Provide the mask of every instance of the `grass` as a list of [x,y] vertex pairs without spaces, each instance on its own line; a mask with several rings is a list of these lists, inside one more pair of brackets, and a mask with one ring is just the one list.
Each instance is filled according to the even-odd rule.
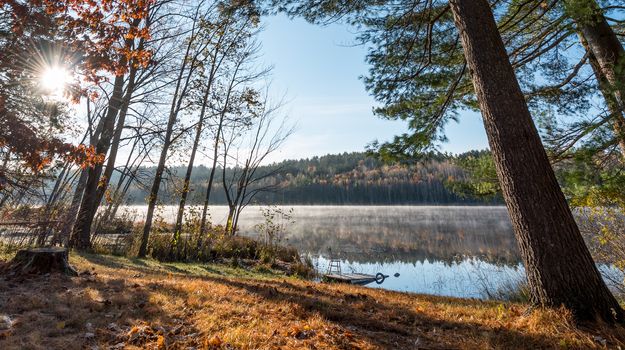
[[355,286],[323,284],[280,275],[270,270],[251,271],[224,265],[166,263],[102,255],[72,253],[71,262],[83,274],[73,278],[57,275],[33,277],[21,280],[0,280],[0,314],[9,315],[14,322],[12,330],[0,336],[0,349],[129,349],[439,349],[460,348],[467,349],[616,348],[623,345],[625,331],[620,327],[575,328],[566,310],[535,310],[527,313],[527,304],[450,298],[394,292]]

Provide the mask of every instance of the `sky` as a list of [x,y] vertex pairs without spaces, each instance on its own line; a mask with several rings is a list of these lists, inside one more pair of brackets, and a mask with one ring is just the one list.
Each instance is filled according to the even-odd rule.
[[[296,130],[279,151],[272,155],[271,161],[305,158],[333,153],[363,151],[368,143],[374,140],[386,141],[407,130],[404,122],[379,119],[373,115],[372,108],[376,103],[366,91],[359,77],[367,73],[368,67],[365,61],[366,49],[362,46],[355,45],[355,34],[348,26],[337,24],[326,26],[312,25],[300,19],[291,20],[284,16],[274,16],[263,19],[264,30],[260,34],[264,63],[273,65],[271,84],[272,93],[276,96],[286,96],[286,105],[283,110],[296,125]],[[452,122],[445,128],[449,141],[440,145],[440,151],[458,153],[473,149],[487,149],[487,141],[480,115],[472,112],[462,112],[458,123]]]

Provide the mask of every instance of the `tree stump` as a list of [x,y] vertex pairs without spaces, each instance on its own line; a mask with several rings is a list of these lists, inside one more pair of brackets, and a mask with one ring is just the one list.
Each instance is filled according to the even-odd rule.
[[19,250],[15,256],[5,267],[4,272],[9,275],[41,274],[45,274],[58,272],[70,276],[77,276],[78,274],[74,268],[69,264],[68,257],[68,250],[64,248],[54,247],[46,248],[32,248]]

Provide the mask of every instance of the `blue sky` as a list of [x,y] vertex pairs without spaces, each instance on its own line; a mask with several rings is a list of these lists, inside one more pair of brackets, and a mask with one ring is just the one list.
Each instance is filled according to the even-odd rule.
[[[405,123],[376,118],[371,111],[376,102],[368,95],[359,76],[366,74],[368,68],[365,62],[366,48],[354,45],[355,34],[349,27],[337,24],[323,27],[309,24],[300,19],[291,20],[283,16],[264,18],[264,30],[260,35],[263,51],[263,61],[274,66],[272,77],[272,90],[277,97],[286,94],[287,105],[284,110],[297,125],[296,131],[282,148],[270,160],[275,161],[350,151],[362,151],[371,140],[388,140],[405,130]],[[450,123],[445,130],[450,141],[439,146],[441,150],[456,153],[472,149],[482,149],[488,146],[480,114],[470,112],[461,114],[459,123]]]

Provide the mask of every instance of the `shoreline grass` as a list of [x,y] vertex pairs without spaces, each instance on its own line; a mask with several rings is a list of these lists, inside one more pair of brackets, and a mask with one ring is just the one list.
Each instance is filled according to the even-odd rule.
[[[566,310],[536,310],[526,313],[528,304],[442,297],[389,291],[355,286],[318,283],[278,274],[274,271],[256,271],[217,264],[166,263],[105,255],[72,253],[70,261],[82,274],[74,278],[59,275],[41,276],[18,280],[3,280],[0,284],[0,309],[14,321],[12,330],[0,337],[0,349],[79,349],[83,348],[114,349],[435,349],[462,348],[466,349],[553,348],[611,348],[624,347],[625,332],[622,327],[596,327],[592,330],[574,326]],[[6,252],[1,258],[6,260],[9,256]]]

